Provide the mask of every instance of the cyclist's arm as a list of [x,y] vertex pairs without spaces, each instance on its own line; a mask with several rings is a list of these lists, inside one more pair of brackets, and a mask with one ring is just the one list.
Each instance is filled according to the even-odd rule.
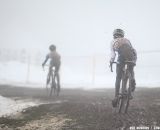
[[116,55],[113,45],[114,45],[114,41],[112,41],[111,44],[111,53],[110,62],[114,62]]
[[48,60],[49,59],[49,55],[47,55],[46,58],[42,64],[42,66],[44,66]]
[[134,59],[135,57],[135,63],[137,60],[137,52],[133,47]]

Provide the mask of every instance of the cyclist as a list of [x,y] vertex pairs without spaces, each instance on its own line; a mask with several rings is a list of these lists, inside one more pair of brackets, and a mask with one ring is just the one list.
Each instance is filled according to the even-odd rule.
[[57,78],[57,85],[60,90],[60,80],[59,71],[61,63],[61,57],[57,51],[56,50],[56,46],[52,44],[52,45],[49,46],[49,49],[50,51],[47,55],[43,63],[42,62],[42,66],[43,68],[48,60],[49,59],[50,59],[49,72],[48,74],[50,75],[52,72],[52,68],[55,67],[55,75]]
[[118,53],[116,69],[116,74],[115,91],[115,97],[112,101],[113,108],[114,107],[115,107],[117,103],[117,97],[119,93],[120,85],[120,84],[122,77],[123,68],[125,64],[125,61],[131,61],[134,63],[128,66],[133,78],[132,83],[132,91],[136,90],[135,89],[135,84],[136,86],[134,75],[134,66],[136,65],[137,55],[136,51],[131,44],[131,42],[126,38],[124,38],[124,31],[121,29],[115,29],[113,33],[113,41],[111,43],[111,52],[110,65],[114,62],[116,55],[116,53]]

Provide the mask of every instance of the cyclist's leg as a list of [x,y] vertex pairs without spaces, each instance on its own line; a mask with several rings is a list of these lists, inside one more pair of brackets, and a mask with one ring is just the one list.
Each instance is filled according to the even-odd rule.
[[121,81],[122,77],[123,69],[123,65],[121,64],[117,64],[116,69],[116,76],[115,89],[115,97],[112,101],[112,106],[115,107],[117,106],[118,98],[118,97],[120,86]]
[[52,69],[51,71],[52,67],[50,66],[48,71],[47,80],[46,84],[48,85],[50,81],[52,72],[51,73]]
[[123,66],[125,65],[122,64],[117,64],[116,69],[116,76],[115,89],[115,97],[117,97],[119,93],[120,85],[122,77],[123,70]]
[[132,78],[132,82],[131,80],[132,84],[131,82],[132,86],[132,89],[130,90],[134,91],[136,87],[135,77],[134,70],[134,65],[129,65],[128,68],[129,66],[129,71],[130,71]]
[[57,85],[60,92],[60,79],[59,72],[60,66],[61,65],[55,67],[55,73],[57,81]]
[[50,65],[49,69],[50,79],[52,83],[53,87],[54,85],[53,86],[54,81],[54,77],[55,78],[53,74],[53,70],[52,70],[54,66],[52,65]]

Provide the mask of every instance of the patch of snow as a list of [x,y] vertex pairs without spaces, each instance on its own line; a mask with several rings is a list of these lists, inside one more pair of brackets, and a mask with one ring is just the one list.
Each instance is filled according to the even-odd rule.
[[13,115],[17,113],[22,111],[23,109],[34,106],[38,105],[38,103],[30,101],[19,100],[15,100],[8,98],[0,96],[0,117],[5,116]]

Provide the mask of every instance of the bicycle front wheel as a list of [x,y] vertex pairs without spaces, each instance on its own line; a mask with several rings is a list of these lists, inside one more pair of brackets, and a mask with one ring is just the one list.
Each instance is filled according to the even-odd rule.
[[119,100],[119,111],[117,112],[121,113],[125,113],[126,108],[127,104],[127,100],[128,102],[126,95],[123,95]]

